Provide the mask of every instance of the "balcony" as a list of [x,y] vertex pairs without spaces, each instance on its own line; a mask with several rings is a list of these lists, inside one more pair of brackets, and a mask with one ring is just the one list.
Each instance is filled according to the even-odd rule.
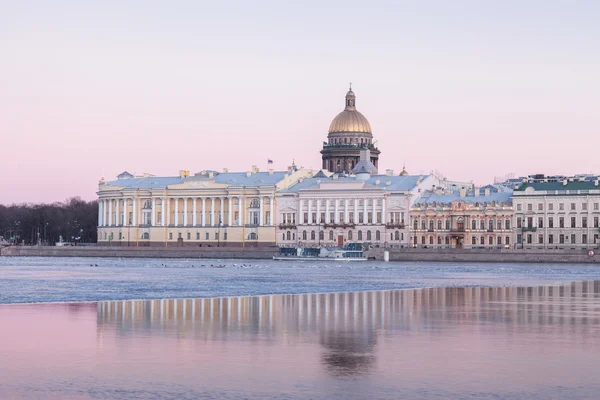
[[386,225],[385,225],[387,229],[405,229],[405,227],[406,227],[404,223],[392,222],[390,223],[386,223]]
[[465,233],[465,229],[463,228],[453,228],[449,230],[451,231],[449,232],[454,233]]
[[329,222],[331,223],[326,223],[322,226],[325,228],[355,228],[355,224],[353,223],[345,223],[341,222],[337,223],[333,222]]
[[525,232],[533,232],[537,231],[537,227],[534,227],[531,226],[527,227],[522,227],[522,231]]
[[279,224],[278,227],[280,229],[294,229],[296,228],[296,224],[294,223],[281,223],[283,224]]

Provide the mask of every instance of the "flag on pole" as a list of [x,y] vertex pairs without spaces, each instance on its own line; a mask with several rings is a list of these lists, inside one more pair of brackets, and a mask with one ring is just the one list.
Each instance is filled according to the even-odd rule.
[[273,164],[273,160],[269,159],[268,160],[268,164]]

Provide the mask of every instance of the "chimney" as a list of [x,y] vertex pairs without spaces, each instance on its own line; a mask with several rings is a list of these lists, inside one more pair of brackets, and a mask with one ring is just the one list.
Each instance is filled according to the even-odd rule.
[[273,169],[269,169],[268,173],[270,174],[268,175],[273,175]]
[[213,178],[213,174],[214,175],[212,171],[210,172],[208,172],[208,176],[209,178]]
[[465,188],[461,188],[459,192],[461,198],[464,198],[466,195],[466,190]]
[[563,186],[567,186],[568,182],[567,179],[564,179],[562,183],[563,183]]
[[599,180],[598,179],[594,181],[594,186],[599,186]]
[[256,165],[252,165],[252,166],[251,170],[253,174],[259,172],[259,168]]
[[486,188],[485,191],[485,196],[488,197],[490,196],[491,192],[489,188]]
[[386,175],[389,176],[393,176],[394,174],[394,170],[392,169],[387,169],[386,171]]
[[480,188],[475,188],[474,191],[474,196],[478,197],[479,195],[480,197]]
[[378,179],[376,180],[375,181],[375,185],[379,185],[380,184],[380,180]]
[[247,171],[246,174],[247,177],[249,177],[253,174],[252,173],[251,171]]
[[223,173],[228,173],[228,168],[223,168]]
[[391,185],[391,181],[389,180],[388,179],[385,183],[386,186],[390,186]]

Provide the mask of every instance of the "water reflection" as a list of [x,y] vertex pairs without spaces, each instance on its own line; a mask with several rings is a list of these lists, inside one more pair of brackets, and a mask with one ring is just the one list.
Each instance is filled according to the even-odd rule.
[[581,333],[575,328],[600,324],[600,312],[598,301],[600,294],[600,281],[585,281],[557,286],[510,288],[441,288],[389,291],[218,298],[139,301],[110,301],[97,304],[97,321],[99,338],[114,330],[119,336],[176,335],[178,341],[233,341],[271,343],[307,341],[318,342],[321,347],[320,362],[332,376],[364,375],[370,373],[377,362],[377,344],[381,337],[414,332],[431,336],[445,336],[449,330],[463,330],[467,327],[477,325],[480,333],[492,330],[497,334],[540,333],[550,324],[571,333]]

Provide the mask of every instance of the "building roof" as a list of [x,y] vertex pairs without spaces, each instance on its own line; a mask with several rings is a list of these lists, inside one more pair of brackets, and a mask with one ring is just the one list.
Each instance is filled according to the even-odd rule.
[[[375,188],[382,189],[386,191],[408,191],[414,189],[418,184],[420,182],[429,177],[429,175],[390,176],[386,175],[374,175],[365,181],[364,189],[371,189]],[[280,191],[282,193],[297,193],[301,190],[306,189],[316,189],[320,182],[331,182],[358,181],[354,175],[349,177],[339,177],[335,179],[331,178],[307,178],[286,189]]]
[[350,89],[346,95],[346,108],[336,116],[331,123],[329,129],[329,133],[343,133],[347,132],[354,133],[371,133],[371,127],[368,121],[364,115],[357,111],[355,105],[355,93]]
[[484,194],[478,196],[474,196],[474,192],[467,193],[464,197],[461,197],[459,192],[445,193],[441,193],[439,194],[429,190],[422,193],[420,197],[415,200],[415,204],[434,203],[432,202],[448,204],[458,200],[460,200],[470,204],[479,203],[489,203],[493,201],[497,203],[505,203],[512,204],[512,192],[499,192],[491,193],[487,196]]
[[522,192],[531,187],[532,188],[537,191],[569,190],[585,190],[600,189],[600,186],[596,186],[594,181],[588,180],[583,181],[569,181],[565,184],[559,181],[557,182],[530,182],[524,183],[518,188],[514,190],[517,192]]

